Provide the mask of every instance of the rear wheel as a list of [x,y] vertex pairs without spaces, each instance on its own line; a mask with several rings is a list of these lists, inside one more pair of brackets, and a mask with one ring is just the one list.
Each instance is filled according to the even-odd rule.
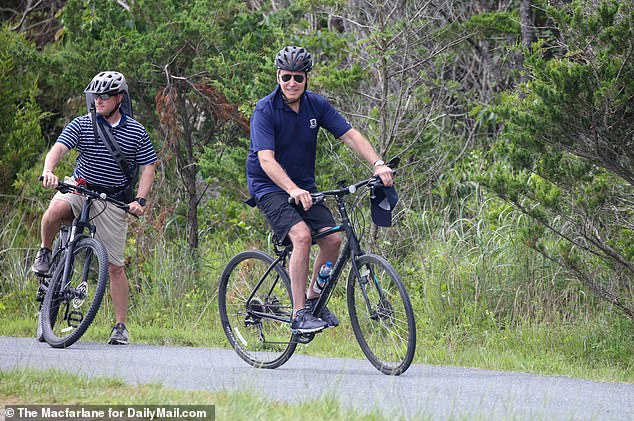
[[382,257],[367,253],[355,261],[360,273],[358,277],[353,266],[348,281],[347,288],[348,308],[354,333],[362,350],[370,362],[384,374],[399,375],[409,368],[415,354],[416,336],[414,315],[409,297],[401,280],[393,267]]
[[100,242],[92,238],[83,238],[78,241],[74,248],[68,279],[64,279],[64,261],[60,261],[52,276],[41,310],[41,325],[44,338],[49,345],[56,348],[65,348],[70,346],[78,340],[85,332],[93,320],[101,304],[106,288],[108,280],[108,260],[106,250]]
[[219,286],[219,309],[222,326],[229,341],[240,357],[254,367],[271,369],[279,367],[291,357],[297,345],[290,331],[290,323],[292,316],[292,299],[289,275],[280,263],[275,263],[275,259],[264,252],[254,250],[239,253],[231,259],[223,271]]

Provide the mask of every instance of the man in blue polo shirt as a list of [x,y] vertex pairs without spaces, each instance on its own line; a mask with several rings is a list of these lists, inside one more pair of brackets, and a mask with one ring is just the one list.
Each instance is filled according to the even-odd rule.
[[[340,235],[330,235],[321,239],[317,243],[320,249],[315,261],[310,287],[306,290],[311,242],[311,232],[321,232],[335,225],[334,217],[323,203],[313,205],[310,192],[315,190],[315,170],[317,135],[321,126],[343,141],[356,153],[374,167],[374,174],[379,176],[386,186],[393,185],[392,170],[384,163],[368,141],[341,116],[324,97],[307,90],[309,75],[313,65],[312,57],[306,49],[289,45],[280,51],[275,60],[278,84],[273,92],[259,101],[251,118],[250,129],[251,143],[246,166],[249,191],[275,233],[282,239],[288,237],[293,245],[289,266],[293,299],[293,319],[290,330],[294,333],[308,333],[339,325],[339,320],[327,307],[316,317],[311,314],[319,296],[312,287],[316,279],[319,268],[328,261],[336,261],[341,243]],[[287,203],[289,195],[296,202],[301,207],[294,207]]]

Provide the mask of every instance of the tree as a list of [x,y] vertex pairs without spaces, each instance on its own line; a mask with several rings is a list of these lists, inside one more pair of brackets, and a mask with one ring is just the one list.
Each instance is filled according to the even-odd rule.
[[10,22],[10,26],[11,30],[24,35],[29,40],[35,43],[39,49],[53,41],[56,37],[60,35],[59,31],[61,26],[57,18],[57,14],[62,8],[64,2],[57,0],[6,0],[0,10],[0,20]]
[[3,117],[0,121],[0,131],[4,139],[0,143],[0,192],[7,193],[11,191],[17,174],[24,169],[29,168],[40,154],[43,147],[43,142],[40,123],[45,116],[37,102],[39,74],[43,68],[43,61],[38,57],[34,45],[24,39],[22,35],[14,33],[4,24],[0,29],[0,93],[0,112]]
[[[526,66],[531,78],[513,94],[506,97],[503,106],[497,109],[507,117],[504,135],[494,156],[495,160],[484,182],[539,223],[525,231],[527,244],[563,267],[599,296],[634,318],[634,296],[631,291],[634,274],[634,209],[634,100],[634,59],[632,55],[634,34],[634,9],[631,2],[604,1],[599,3],[574,1],[559,9],[548,7],[543,8],[551,20],[552,31],[546,32],[527,54]],[[554,240],[548,232],[557,234]]]
[[269,50],[272,40],[280,31],[267,31],[266,26],[256,34],[252,30],[262,19],[262,15],[247,13],[244,3],[209,0],[173,1],[137,1],[124,8],[120,3],[70,0],[61,16],[65,43],[51,54],[64,71],[60,76],[72,81],[85,79],[105,67],[117,69],[126,75],[135,103],[135,115],[150,128],[161,153],[161,168],[178,176],[179,186],[175,188],[171,179],[164,183],[166,174],[158,177],[162,186],[170,192],[164,208],[177,210],[183,204],[188,245],[193,252],[198,246],[199,206],[211,187],[200,172],[199,161],[204,151],[213,145],[216,138],[226,132],[243,137],[248,127],[245,118],[232,102],[251,94],[261,85],[252,82],[258,67],[263,65],[260,50]]

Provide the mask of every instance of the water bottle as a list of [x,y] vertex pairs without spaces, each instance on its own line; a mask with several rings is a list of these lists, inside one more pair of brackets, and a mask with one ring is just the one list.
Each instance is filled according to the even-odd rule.
[[313,290],[320,295],[322,291],[326,284],[329,280],[331,276],[332,270],[332,261],[327,261],[320,269],[316,281],[313,286]]

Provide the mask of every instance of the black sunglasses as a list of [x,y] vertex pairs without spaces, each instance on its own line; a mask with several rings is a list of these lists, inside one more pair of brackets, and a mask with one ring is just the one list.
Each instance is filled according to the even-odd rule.
[[105,101],[110,99],[110,98],[115,96],[119,93],[110,92],[112,93],[108,93],[100,94],[96,95],[96,98],[99,98]]
[[294,78],[295,82],[299,83],[303,83],[305,78],[305,76],[303,75],[299,75],[283,74],[285,75],[281,75],[281,80],[284,82],[288,82],[292,79],[290,78]]

